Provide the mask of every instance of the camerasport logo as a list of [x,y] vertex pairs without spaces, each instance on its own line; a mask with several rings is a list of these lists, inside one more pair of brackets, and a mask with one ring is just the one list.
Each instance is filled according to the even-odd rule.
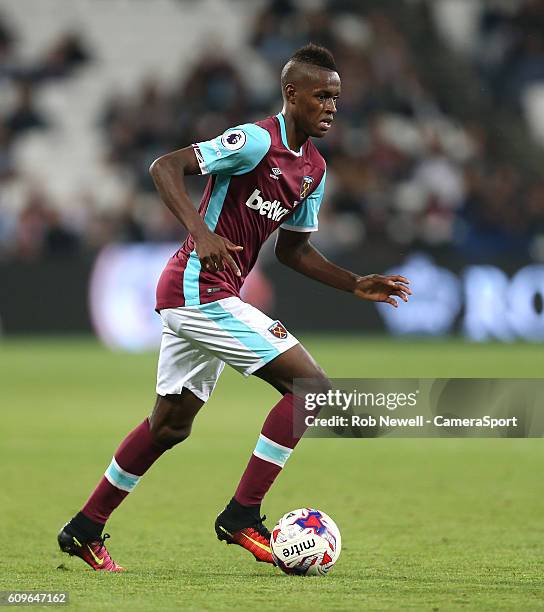
[[279,339],[283,339],[287,338],[288,334],[286,329],[280,321],[275,321],[268,329],[269,332]]
[[246,142],[246,135],[244,131],[240,130],[230,130],[221,136],[221,142],[226,149],[233,151],[238,150],[242,148]]

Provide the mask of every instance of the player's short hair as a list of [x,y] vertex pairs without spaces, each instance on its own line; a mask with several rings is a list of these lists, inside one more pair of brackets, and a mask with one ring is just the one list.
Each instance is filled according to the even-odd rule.
[[309,43],[295,52],[291,57],[289,61],[317,66],[331,71],[338,72],[333,55],[327,48],[311,43]]

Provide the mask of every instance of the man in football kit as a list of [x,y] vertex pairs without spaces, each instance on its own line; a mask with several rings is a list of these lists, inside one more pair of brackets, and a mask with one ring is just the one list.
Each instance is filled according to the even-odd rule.
[[[153,162],[150,171],[162,200],[189,232],[188,238],[167,264],[158,283],[156,308],[164,324],[158,365],[156,402],[151,414],[122,441],[106,471],[85,505],[61,530],[57,538],[63,551],[80,557],[96,570],[118,571],[124,569],[112,560],[104,544],[103,528],[111,513],[134,488],[146,471],[166,451],[189,436],[193,420],[210,395],[226,363],[247,377],[252,374],[274,386],[283,396],[267,416],[256,445],[232,499],[216,519],[215,528],[218,539],[247,548],[258,561],[273,563],[269,544],[270,534],[262,522],[260,503],[300,439],[292,428],[299,407],[294,395],[294,379],[305,379],[313,392],[326,392],[331,386],[325,374],[299,342],[281,324],[240,299],[239,292],[266,239],[279,227],[275,252],[282,263],[311,278],[364,299],[397,306],[396,297],[406,301],[411,292],[403,276],[360,276],[329,263],[311,244],[308,237],[318,228],[318,213],[325,187],[326,164],[309,137],[323,138],[333,123],[341,82],[331,53],[323,48],[310,44],[296,52],[282,70],[281,83],[284,106],[279,115],[227,130],[222,136],[164,155]],[[198,213],[188,197],[183,176],[197,173],[210,175]]]

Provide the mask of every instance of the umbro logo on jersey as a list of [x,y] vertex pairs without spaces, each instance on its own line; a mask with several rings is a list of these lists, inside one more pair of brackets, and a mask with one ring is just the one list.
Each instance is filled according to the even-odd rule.
[[262,215],[266,215],[268,219],[275,221],[281,220],[284,216],[288,214],[289,210],[281,206],[281,202],[277,200],[271,201],[265,200],[260,196],[261,191],[256,188],[245,203],[246,206],[257,211]]
[[282,174],[281,169],[277,167],[274,167],[270,170],[272,170],[272,174],[271,172],[270,177],[276,180],[279,180],[279,175],[281,175]]

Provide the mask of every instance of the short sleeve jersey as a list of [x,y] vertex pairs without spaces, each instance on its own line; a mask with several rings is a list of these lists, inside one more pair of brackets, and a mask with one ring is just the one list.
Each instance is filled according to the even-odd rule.
[[243,283],[256,261],[261,247],[268,237],[279,227],[292,231],[311,232],[318,230],[318,214],[323,196],[326,176],[326,163],[309,138],[298,153],[290,150],[287,141],[284,116],[280,114],[255,123],[237,126],[211,140],[192,145],[202,174],[210,175],[198,210],[210,230],[245,248],[240,252],[230,252],[242,272],[239,278],[227,265],[223,272],[202,270],[193,239],[190,235],[181,247],[169,260],[159,280],[157,291],[157,309],[204,304],[227,297],[238,296]]

